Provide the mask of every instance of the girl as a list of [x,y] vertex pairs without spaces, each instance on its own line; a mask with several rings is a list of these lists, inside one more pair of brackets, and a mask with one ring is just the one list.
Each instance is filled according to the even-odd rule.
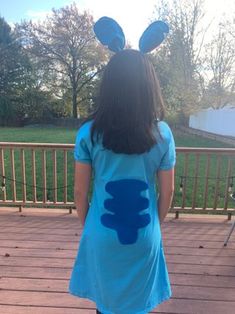
[[[97,304],[97,313],[110,314],[143,314],[148,312],[171,296],[170,284],[163,250],[160,225],[164,220],[171,203],[174,186],[175,147],[173,138],[170,128],[163,120],[163,102],[159,84],[153,66],[146,55],[136,50],[123,50],[112,57],[105,69],[100,89],[99,102],[97,110],[90,120],[81,126],[77,136],[75,148],[76,167],[75,172],[75,203],[80,221],[84,227],[77,256],[70,281],[70,294],[92,300]],[[88,194],[92,173],[94,177],[92,199],[89,205]],[[156,177],[158,184],[158,194],[155,187]]]

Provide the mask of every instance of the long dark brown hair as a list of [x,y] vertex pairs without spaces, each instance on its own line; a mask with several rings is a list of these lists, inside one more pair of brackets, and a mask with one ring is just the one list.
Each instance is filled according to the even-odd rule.
[[92,141],[94,144],[94,136],[102,136],[103,147],[116,153],[135,154],[140,154],[149,151],[156,142],[156,137],[154,134],[154,122],[157,120],[162,120],[164,115],[164,106],[159,83],[153,66],[146,55],[136,50],[128,49],[117,53],[111,58],[104,71],[101,83],[96,112],[91,116],[94,120],[92,125],[91,134]]

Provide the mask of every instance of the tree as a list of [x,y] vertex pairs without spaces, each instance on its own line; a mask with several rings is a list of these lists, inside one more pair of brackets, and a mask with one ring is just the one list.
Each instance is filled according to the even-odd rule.
[[[215,34],[211,41],[207,46],[207,51],[205,60],[207,64],[207,69],[210,78],[205,93],[204,98],[204,102],[207,106],[209,105],[216,109],[223,107],[232,101],[234,101],[235,85],[235,37],[230,33],[229,33],[224,24],[220,22],[217,34]],[[227,21],[226,25],[231,32],[232,25]]]
[[[73,111],[73,115],[76,119],[79,114],[78,107],[79,96],[83,94],[85,89],[90,87],[90,84],[94,78],[101,70],[103,66],[103,62],[107,59],[107,54],[94,38],[93,29],[93,19],[91,15],[86,12],[80,13],[75,4],[56,10],[52,9],[52,15],[48,16],[43,23],[23,22],[19,27],[25,49],[35,56],[42,60],[47,66],[47,72],[50,77],[48,84],[45,88],[53,90],[55,95],[62,98],[64,94],[70,95]],[[79,98],[84,101],[86,97]]]
[[1,108],[0,115],[2,119],[2,123],[6,124],[11,120],[21,119],[18,115],[19,111],[19,100],[23,91],[24,91],[28,81],[29,81],[30,63],[21,46],[17,41],[14,32],[12,32],[10,27],[4,19],[0,17],[0,104]]
[[173,112],[177,112],[186,118],[193,109],[199,105],[201,95],[200,84],[201,80],[200,67],[200,57],[206,29],[199,29],[200,22],[203,17],[203,0],[188,1],[183,0],[174,0],[172,1],[162,0],[160,4],[156,9],[157,18],[159,18],[167,21],[170,27],[170,32],[163,46],[154,55],[156,68],[160,78],[163,88],[163,92],[167,101],[168,111]]

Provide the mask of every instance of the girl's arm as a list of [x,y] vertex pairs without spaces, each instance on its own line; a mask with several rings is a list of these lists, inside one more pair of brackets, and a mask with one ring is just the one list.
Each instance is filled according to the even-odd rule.
[[159,170],[157,174],[159,192],[158,207],[158,208],[160,223],[161,224],[165,218],[167,214],[171,204],[174,191],[174,168],[173,168],[169,170]]
[[75,177],[74,192],[74,199],[77,211],[78,216],[82,226],[84,226],[87,213],[89,205],[88,196],[89,188],[91,179],[92,169],[91,165],[87,163],[83,163],[77,162],[75,164],[75,174],[74,179]]

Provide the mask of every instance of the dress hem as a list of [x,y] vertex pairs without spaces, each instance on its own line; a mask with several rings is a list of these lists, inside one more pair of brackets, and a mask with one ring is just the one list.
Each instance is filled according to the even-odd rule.
[[[87,294],[82,294],[75,293],[70,290],[69,289],[69,293],[74,296],[81,298],[84,298],[94,302],[95,303],[97,307],[100,312],[104,312],[104,314],[115,314],[114,312],[108,311],[103,308],[94,298]],[[137,312],[134,314],[145,314],[152,310],[162,303],[170,299],[172,295],[171,293],[165,296],[161,299],[151,303],[153,304],[151,305],[145,309]]]

